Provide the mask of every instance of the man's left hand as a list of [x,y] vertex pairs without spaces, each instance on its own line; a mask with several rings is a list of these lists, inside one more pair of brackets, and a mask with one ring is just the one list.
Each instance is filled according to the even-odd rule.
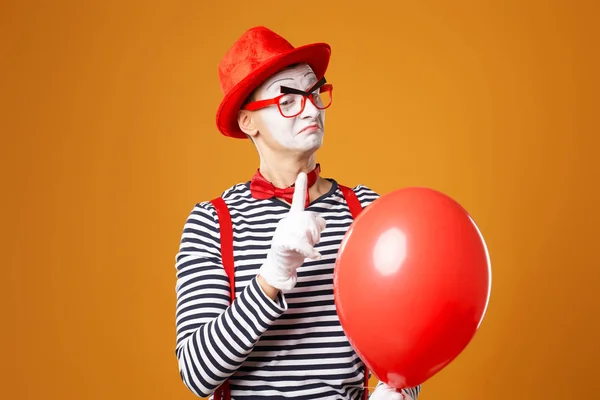
[[369,398],[369,400],[415,400],[408,394],[402,393],[391,387],[385,384],[380,384],[382,385],[378,385]]

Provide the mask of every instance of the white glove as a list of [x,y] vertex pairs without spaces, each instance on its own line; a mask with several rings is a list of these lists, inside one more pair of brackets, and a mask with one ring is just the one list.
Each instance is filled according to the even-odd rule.
[[300,173],[297,178],[291,206],[288,215],[281,219],[276,229],[272,240],[271,247],[267,255],[265,262],[260,268],[258,273],[263,277],[268,284],[285,292],[295,287],[297,280],[297,269],[303,264],[305,259],[318,260],[322,256],[312,247],[320,241],[320,236],[326,225],[325,220],[316,214],[305,210],[305,202],[307,186],[307,173]]
[[370,394],[369,400],[415,400],[409,395],[404,393],[398,392],[393,388],[389,386],[384,383],[380,384],[382,385],[378,385],[371,395]]

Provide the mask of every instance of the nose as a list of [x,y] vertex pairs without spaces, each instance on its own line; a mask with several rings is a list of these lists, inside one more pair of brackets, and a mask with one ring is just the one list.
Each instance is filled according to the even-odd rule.
[[316,119],[318,116],[321,110],[320,110],[307,98],[305,98],[304,110],[302,112],[300,116],[304,119],[307,118],[312,119]]

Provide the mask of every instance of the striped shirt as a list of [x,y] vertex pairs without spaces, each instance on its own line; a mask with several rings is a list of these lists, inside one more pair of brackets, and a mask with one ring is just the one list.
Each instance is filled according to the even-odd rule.
[[[289,205],[279,199],[257,200],[250,195],[249,182],[237,184],[223,192],[222,196],[230,210],[233,228],[236,300],[230,305],[229,281],[221,261],[219,224],[216,211],[210,202],[199,203],[194,206],[185,223],[176,260],[177,277],[176,334],[176,350],[181,380],[198,397],[207,397],[229,377],[232,400],[289,398],[296,399],[361,399],[364,371],[364,365],[351,346],[340,324],[334,303],[333,280],[334,263],[341,242],[353,219],[336,181],[331,178],[332,186],[328,193],[315,200],[307,207],[308,211],[318,212],[328,223],[316,248],[323,256],[319,261],[306,261],[298,270],[298,280],[294,289],[285,295],[280,293],[275,301],[266,296],[256,281],[257,271],[265,259],[277,224],[289,211]],[[363,184],[353,188],[362,206],[366,207],[380,196]],[[416,400],[419,388],[411,389]]]

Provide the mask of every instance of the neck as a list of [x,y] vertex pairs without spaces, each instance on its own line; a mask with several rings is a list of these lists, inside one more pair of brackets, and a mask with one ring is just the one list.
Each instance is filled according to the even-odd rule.
[[262,175],[274,185],[279,188],[285,188],[294,184],[299,173],[303,172],[307,173],[313,170],[316,166],[316,158],[314,153],[308,156],[292,157],[286,157],[283,159],[271,160],[261,157],[260,164],[260,171]]

